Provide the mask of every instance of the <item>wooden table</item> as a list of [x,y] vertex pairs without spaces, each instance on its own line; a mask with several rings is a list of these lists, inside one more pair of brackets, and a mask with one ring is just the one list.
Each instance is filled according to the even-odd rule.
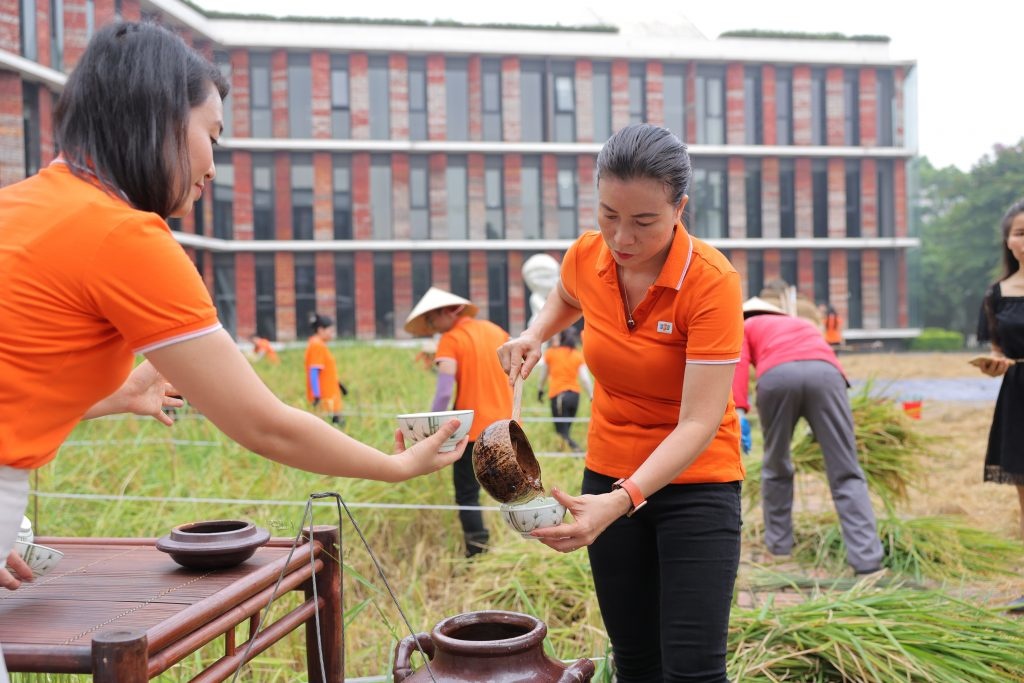
[[[132,683],[148,681],[213,640],[224,636],[224,655],[191,680],[202,682],[230,679],[239,666],[305,623],[308,681],[323,683],[318,651],[322,648],[327,681],[343,681],[344,672],[338,529],[318,526],[312,532],[313,564],[308,543],[300,544],[288,562],[292,539],[273,539],[241,565],[225,570],[190,570],[181,567],[154,546],[155,539],[40,538],[36,541],[66,553],[50,574],[14,591],[0,591],[0,641],[9,671],[52,673],[91,673],[97,683]],[[263,609],[270,601],[283,567],[286,571],[274,600],[292,591],[304,591],[305,600],[272,623],[260,624]],[[236,644],[235,627],[248,619],[252,647],[246,655],[249,640]],[[319,611],[321,648],[317,648],[317,632],[314,616]],[[314,582],[318,600],[312,600]]]

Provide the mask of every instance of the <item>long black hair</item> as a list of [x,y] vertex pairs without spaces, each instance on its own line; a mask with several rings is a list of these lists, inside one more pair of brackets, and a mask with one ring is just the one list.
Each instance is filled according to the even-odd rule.
[[230,88],[219,70],[172,32],[154,24],[120,22],[105,27],[96,32],[66,83],[55,110],[56,143],[73,173],[81,177],[94,177],[111,192],[122,193],[135,208],[167,217],[190,193],[190,167],[186,136],[190,109],[205,102],[213,85],[223,100]]
[[[1013,223],[1017,216],[1024,212],[1024,199],[1019,199],[1008,208],[1001,221],[1001,230],[1003,253],[1003,273],[999,280],[991,285],[986,292],[983,302],[983,309],[987,325],[988,339],[997,346],[1001,346],[997,331],[995,312],[995,299],[998,298],[997,288],[1000,281],[1005,279],[1017,272],[1020,268],[1020,263],[1009,248],[1007,243]],[[984,330],[979,330],[979,338]]]
[[686,145],[667,129],[649,124],[633,124],[619,130],[604,144],[597,158],[597,180],[609,176],[622,180],[649,178],[662,182],[669,191],[670,203],[677,207],[687,193],[692,174],[692,168]]

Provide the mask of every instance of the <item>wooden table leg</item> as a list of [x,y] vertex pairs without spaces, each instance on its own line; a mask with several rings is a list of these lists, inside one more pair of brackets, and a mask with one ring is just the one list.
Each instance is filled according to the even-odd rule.
[[[323,546],[321,556],[324,567],[314,578],[318,597],[325,602],[319,616],[320,639],[318,639],[316,622],[312,619],[306,622],[306,639],[308,679],[310,683],[342,683],[344,679],[344,644],[342,602],[340,532],[338,528],[331,526],[314,526],[311,536]],[[323,654],[323,670],[326,675],[326,681],[321,675],[320,654],[321,650]],[[306,589],[306,599],[312,599],[312,589]],[[308,528],[304,533],[309,536]]]
[[94,683],[146,683],[148,679],[148,644],[145,632],[137,629],[112,629],[97,634],[92,641],[92,666]]

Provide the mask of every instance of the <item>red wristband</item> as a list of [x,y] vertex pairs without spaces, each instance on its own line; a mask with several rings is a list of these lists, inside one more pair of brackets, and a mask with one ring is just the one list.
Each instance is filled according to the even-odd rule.
[[626,492],[630,499],[631,503],[631,508],[626,514],[627,518],[631,516],[641,509],[647,502],[637,485],[630,478],[622,478],[612,484],[613,489],[620,488]]

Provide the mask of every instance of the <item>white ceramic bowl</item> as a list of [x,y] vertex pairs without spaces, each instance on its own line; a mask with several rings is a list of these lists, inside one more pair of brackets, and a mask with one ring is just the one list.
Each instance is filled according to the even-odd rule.
[[552,497],[540,496],[524,503],[502,504],[500,510],[502,517],[508,526],[525,538],[532,538],[529,533],[536,529],[560,525],[566,512],[565,507]]
[[14,550],[22,557],[32,570],[35,578],[41,577],[48,573],[59,561],[64,556],[61,551],[42,545],[18,540],[14,545]]
[[460,425],[456,432],[444,442],[439,450],[441,452],[449,452],[455,449],[459,441],[467,435],[472,425],[474,414],[474,410],[456,410],[454,411],[445,411],[405,414],[397,416],[398,424],[405,438],[407,445],[418,442],[434,434],[440,427],[451,419],[456,418],[460,420]]

